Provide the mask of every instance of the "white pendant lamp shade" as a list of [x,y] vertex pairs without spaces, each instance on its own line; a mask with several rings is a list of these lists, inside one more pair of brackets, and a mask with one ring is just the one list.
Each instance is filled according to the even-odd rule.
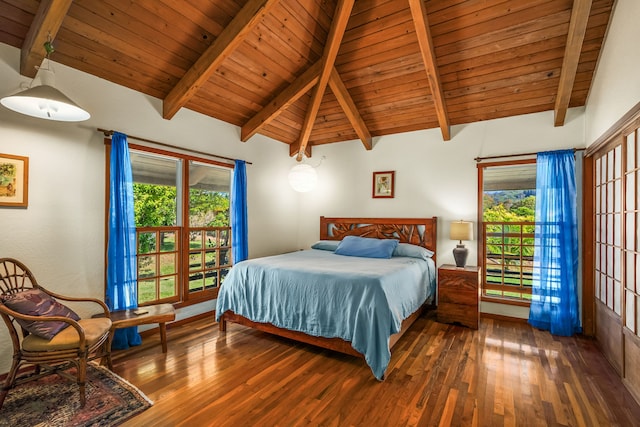
[[56,121],[73,122],[86,120],[90,118],[90,114],[54,87],[53,82],[54,76],[51,70],[41,68],[39,72],[42,83],[42,85],[32,87],[16,94],[0,99],[0,103],[4,106],[16,112],[38,118]]
[[291,186],[296,192],[308,192],[314,189],[318,181],[318,177],[315,168],[307,164],[298,164],[291,169],[288,175],[288,179]]

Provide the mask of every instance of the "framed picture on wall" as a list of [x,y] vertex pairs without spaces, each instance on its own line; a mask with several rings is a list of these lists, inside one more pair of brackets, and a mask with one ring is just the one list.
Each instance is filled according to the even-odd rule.
[[0,206],[19,207],[27,207],[28,201],[28,157],[18,156],[0,153]]
[[373,172],[373,183],[372,198],[394,198],[395,171],[385,171],[383,172]]

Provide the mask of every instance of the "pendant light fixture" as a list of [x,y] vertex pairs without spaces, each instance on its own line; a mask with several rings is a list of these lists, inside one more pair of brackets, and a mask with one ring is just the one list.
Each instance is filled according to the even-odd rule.
[[7,108],[22,114],[28,115],[33,117],[56,121],[63,121],[68,122],[83,121],[90,118],[90,114],[79,106],[60,91],[54,87],[55,81],[55,76],[51,68],[50,55],[55,51],[50,40],[44,43],[46,54],[45,60],[47,68],[39,67],[38,74],[41,84],[30,88],[16,94],[0,99],[0,103]]
[[288,180],[291,187],[298,192],[307,192],[311,191],[316,187],[318,180],[316,169],[326,157],[323,155],[316,167],[306,163],[301,163],[292,167],[288,175]]

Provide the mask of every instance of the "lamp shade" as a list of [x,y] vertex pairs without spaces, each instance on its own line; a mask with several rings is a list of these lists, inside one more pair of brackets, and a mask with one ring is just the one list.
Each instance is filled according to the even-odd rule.
[[1,104],[10,109],[19,113],[35,117],[49,120],[70,122],[86,120],[90,118],[90,114],[81,108],[71,100],[54,87],[47,85],[40,85],[25,90],[14,95],[5,97],[0,100]]
[[462,241],[463,240],[473,240],[473,223],[466,221],[456,221],[451,223],[450,232],[450,239]]
[[307,164],[298,164],[291,169],[288,175],[289,183],[294,190],[298,192],[308,192],[314,189],[318,181],[317,171],[311,166]]

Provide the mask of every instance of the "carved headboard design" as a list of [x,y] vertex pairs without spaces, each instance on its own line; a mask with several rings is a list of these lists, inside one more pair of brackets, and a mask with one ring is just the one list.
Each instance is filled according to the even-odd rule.
[[320,221],[320,240],[339,240],[348,235],[387,239],[397,239],[401,242],[408,243],[424,247],[434,252],[433,260],[436,261],[437,231],[437,217],[426,218],[331,218],[321,216]]

